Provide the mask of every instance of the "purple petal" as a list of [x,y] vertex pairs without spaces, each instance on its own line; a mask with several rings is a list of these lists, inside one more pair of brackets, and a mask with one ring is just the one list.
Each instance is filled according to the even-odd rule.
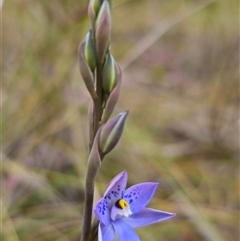
[[124,193],[124,199],[129,203],[130,207],[131,210],[133,214],[138,212],[142,210],[148,204],[152,197],[158,185],[158,183],[148,182],[144,183],[141,183],[133,186],[127,189]]
[[119,240],[120,241],[140,241],[140,240],[137,234],[130,225],[125,222],[120,218],[119,218],[112,223],[114,227],[116,233]]
[[175,214],[162,211],[153,209],[146,208],[141,211],[137,213],[133,214],[128,217],[123,217],[122,219],[126,222],[132,227],[134,228],[146,226],[154,223],[159,222],[166,220],[175,216]]
[[115,177],[114,177],[108,185],[108,186],[104,194],[104,197],[105,199],[108,203],[108,207],[111,208],[114,203],[119,199],[122,198],[124,190],[125,190],[127,181],[127,173],[128,172],[124,171],[120,173]]
[[111,224],[107,226],[103,225],[104,224],[99,224],[98,229],[98,240],[101,241],[114,241],[114,230]]
[[114,205],[113,205],[111,210],[110,213],[111,220],[115,220],[118,215],[119,211],[119,208]]
[[110,223],[110,213],[107,201],[103,198],[101,199],[100,199],[94,208],[94,213],[96,217],[99,221],[105,225],[109,225]]

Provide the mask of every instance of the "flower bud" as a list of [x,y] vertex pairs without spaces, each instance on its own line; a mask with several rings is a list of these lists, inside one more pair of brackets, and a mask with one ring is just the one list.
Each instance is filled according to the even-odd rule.
[[103,69],[102,76],[102,86],[105,93],[110,94],[112,90],[113,90],[116,85],[119,78],[119,71],[114,59],[110,52],[108,52]]
[[84,55],[85,59],[93,73],[96,66],[96,52],[95,47],[92,36],[92,32],[90,29],[86,36],[84,42],[85,40],[84,49]]
[[106,123],[109,118],[111,115],[115,107],[118,100],[121,88],[121,80],[122,76],[120,67],[117,64],[116,66],[118,70],[117,72],[118,74],[118,80],[116,85],[109,95],[107,95],[107,99],[104,99],[105,103],[106,102],[104,106],[105,107],[104,110],[102,117],[102,123]]
[[126,118],[128,114],[128,111],[126,111],[119,114],[110,120],[105,124],[102,126],[100,134],[99,143],[99,148],[100,152],[103,156],[110,152],[116,145],[118,142],[122,134]]
[[101,1],[99,0],[91,0],[89,1],[88,10],[88,16],[89,16],[92,28],[93,32],[94,30],[95,21],[101,6]]
[[78,49],[79,65],[80,71],[85,84],[89,92],[90,93],[92,98],[95,99],[97,98],[97,95],[95,91],[94,84],[94,77],[92,71],[89,66],[87,62],[86,61],[84,54],[85,42],[85,40],[81,42]]
[[100,64],[101,63],[102,65],[104,58],[104,57],[109,46],[110,42],[111,22],[111,16],[109,4],[107,0],[104,0],[102,3],[101,7],[97,16],[95,28],[96,34],[95,32],[96,44],[97,58]]

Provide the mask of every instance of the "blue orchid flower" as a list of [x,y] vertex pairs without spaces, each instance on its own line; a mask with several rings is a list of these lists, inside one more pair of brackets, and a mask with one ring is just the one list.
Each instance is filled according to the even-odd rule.
[[95,215],[99,221],[98,232],[98,241],[114,241],[115,232],[120,241],[140,241],[139,237],[133,228],[141,227],[166,220],[175,216],[175,214],[157,210],[148,208],[145,207],[148,204],[157,188],[158,183],[148,182],[137,184],[127,189],[126,190],[127,178],[127,172],[123,171],[111,180],[105,192],[103,197],[99,200],[94,209]]

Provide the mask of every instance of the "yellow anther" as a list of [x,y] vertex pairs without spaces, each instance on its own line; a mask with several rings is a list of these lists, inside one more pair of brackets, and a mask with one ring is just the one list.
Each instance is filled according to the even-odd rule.
[[123,199],[119,199],[116,203],[115,205],[117,205],[115,206],[123,210],[126,208],[129,208],[129,205],[127,201]]
[[128,216],[132,214],[129,203],[125,200],[124,199],[120,199],[115,202],[115,206],[113,206],[111,213],[111,219],[114,220],[118,217],[121,216],[130,217]]

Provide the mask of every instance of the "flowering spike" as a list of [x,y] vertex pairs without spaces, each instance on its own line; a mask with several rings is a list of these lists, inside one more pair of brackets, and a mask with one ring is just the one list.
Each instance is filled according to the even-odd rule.
[[93,40],[92,32],[90,29],[85,38],[84,51],[84,55],[85,59],[88,64],[93,73],[96,66],[96,53],[95,46]]
[[114,89],[113,89],[108,97],[107,102],[106,101],[104,112],[103,111],[102,123],[106,123],[109,118],[111,115],[114,109],[119,97],[121,84],[121,80],[122,76],[120,67],[116,65],[118,75],[118,79],[117,84]]
[[113,90],[116,85],[119,78],[119,73],[118,68],[113,57],[110,52],[108,52],[103,69],[102,77],[103,81],[102,83],[103,85],[103,90],[108,94],[110,94],[112,90]]
[[79,45],[78,52],[79,62],[79,66],[82,77],[87,88],[93,99],[96,99],[97,97],[97,95],[94,88],[94,78],[93,74],[86,61],[84,55],[85,40],[83,40]]
[[110,120],[105,124],[102,126],[100,135],[99,144],[99,148],[102,155],[106,155],[108,153],[115,147],[119,140],[122,134],[126,118],[128,114],[128,111],[126,111],[119,114]]
[[95,29],[96,33],[95,36],[96,44],[97,56],[99,63],[103,64],[104,57],[109,46],[110,42],[111,22],[111,16],[109,4],[107,0],[104,0],[99,11],[96,21]]

